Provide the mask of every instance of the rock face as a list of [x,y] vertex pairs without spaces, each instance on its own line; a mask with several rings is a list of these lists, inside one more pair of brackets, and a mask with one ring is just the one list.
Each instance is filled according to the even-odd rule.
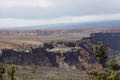
[[[120,58],[117,56],[120,49],[120,41],[119,43],[120,37],[120,33],[93,33],[95,34],[91,34],[91,37],[83,38],[82,40],[76,41],[55,41],[44,43],[44,45],[36,48],[27,49],[22,51],[22,49],[17,50],[9,49],[3,49],[1,53],[0,60],[0,62],[7,64],[14,63],[14,64],[23,65],[31,65],[33,64],[41,66],[57,67],[61,68],[72,69],[79,69],[83,70],[83,69],[101,67],[98,63],[97,65],[96,59],[92,51],[91,46],[92,43],[102,41],[109,49],[110,53],[108,55],[109,58],[114,58],[120,61]],[[113,51],[116,50],[118,51]]]
[[44,44],[42,47],[35,48],[31,48],[30,50],[23,51],[8,49],[3,49],[2,51],[2,55],[0,57],[0,61],[3,63],[8,64],[12,63],[20,65],[30,65],[34,64],[36,65],[43,66],[56,67],[70,69],[81,69],[81,70],[91,67],[91,65],[92,65],[96,64],[96,60],[92,52],[91,51],[90,46],[90,42],[85,40],[86,41],[82,40],[84,41],[71,41],[66,42],[58,41],[56,43],[56,41],[45,43]]
[[96,63],[94,61],[96,60],[93,60],[87,51],[82,48],[72,48],[71,50],[73,51],[69,51],[65,52],[67,51],[60,53],[62,52],[57,51],[59,52],[53,51],[55,52],[50,52],[49,51],[48,56],[52,63],[53,62],[54,62],[53,65],[54,66],[56,66],[60,68],[65,68],[69,69],[67,68],[74,69],[84,69],[89,67],[89,63],[90,64]]
[[10,49],[6,49],[2,50],[2,54],[0,58],[2,60],[0,61],[6,64],[10,64],[11,63],[21,65],[32,65],[33,64],[41,66],[52,66],[46,54],[46,51],[42,48],[35,48],[37,49],[33,49],[33,50],[29,52],[30,51],[26,52],[28,51],[24,52],[26,51],[15,51]]
[[91,41],[96,42],[101,41],[108,47],[115,50],[120,50],[120,33],[116,33],[118,32],[114,33],[95,33],[91,34]]

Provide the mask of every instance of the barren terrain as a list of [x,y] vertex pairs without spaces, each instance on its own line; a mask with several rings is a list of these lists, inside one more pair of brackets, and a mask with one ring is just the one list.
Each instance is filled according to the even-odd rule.
[[26,47],[30,47],[33,46],[31,47],[39,46],[43,44],[43,42],[55,41],[59,40],[66,41],[79,40],[83,38],[84,37],[88,37],[89,35],[90,34],[85,34],[80,32],[78,33],[71,33],[63,34],[65,33],[60,34],[56,34],[42,35],[14,35],[16,34],[12,35],[7,34],[9,35],[2,35],[4,34],[0,35],[0,49],[8,48],[12,49],[10,48],[20,48],[24,46]]
[[30,46],[28,47],[33,46],[31,47],[35,46],[38,46],[42,44],[43,44],[43,42],[55,41],[57,40],[68,41],[79,40],[85,37],[89,37],[91,33],[97,33],[101,32],[104,33],[108,32],[106,33],[115,32],[120,32],[120,28],[118,27],[115,28],[113,27],[109,28],[110,29],[106,28],[94,28],[86,29],[82,29],[74,30],[76,29],[68,30],[0,30],[0,49],[7,48],[17,48],[21,47],[20,48],[24,46],[26,47]]

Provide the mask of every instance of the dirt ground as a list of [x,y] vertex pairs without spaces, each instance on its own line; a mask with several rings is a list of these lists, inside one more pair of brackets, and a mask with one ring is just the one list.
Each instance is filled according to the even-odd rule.
[[64,41],[69,40],[79,40],[83,38],[83,37],[87,37],[90,35],[79,33],[74,33],[70,34],[66,34],[58,35],[60,34],[55,35],[41,36],[33,36],[35,35],[31,36],[33,35],[29,36],[31,35],[27,36],[23,35],[25,36],[5,36],[7,35],[4,36],[0,35],[0,49],[8,48],[12,49],[10,48],[16,48],[20,47],[18,48],[25,46],[38,46],[43,44],[43,42],[53,41],[58,40],[62,40],[62,41],[66,40]]

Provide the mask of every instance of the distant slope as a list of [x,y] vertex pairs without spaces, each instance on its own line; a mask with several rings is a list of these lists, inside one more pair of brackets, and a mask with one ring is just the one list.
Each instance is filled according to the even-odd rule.
[[44,25],[36,26],[24,27],[24,29],[79,29],[92,28],[103,28],[107,27],[120,26],[120,20],[116,20],[112,21],[106,21],[102,22],[104,21],[100,22],[96,22],[82,23],[65,23],[61,24],[63,23],[59,24],[54,24]]
[[54,30],[59,29],[63,30],[74,29],[82,29],[97,28],[103,28],[116,27],[120,27],[120,20],[111,20],[107,21],[101,21],[91,22],[77,23],[65,23],[53,24],[41,25],[37,25],[31,26],[33,25],[29,26],[23,26],[19,27],[21,26],[17,27],[19,26],[9,28],[4,26],[5,27],[1,27],[0,30],[34,30],[38,29],[47,30]]

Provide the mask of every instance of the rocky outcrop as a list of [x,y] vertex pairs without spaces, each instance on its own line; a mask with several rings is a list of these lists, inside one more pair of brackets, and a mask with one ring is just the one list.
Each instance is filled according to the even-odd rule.
[[17,51],[10,49],[6,49],[2,50],[2,54],[0,58],[2,63],[9,64],[14,63],[12,64],[25,65],[32,65],[33,64],[41,66],[52,66],[46,54],[46,52],[43,48],[39,47],[41,48],[36,48],[30,51],[29,50],[27,51]]
[[69,69],[67,68],[74,69],[84,69],[90,66],[88,65],[91,64],[96,63],[92,61],[94,60],[90,60],[92,59],[89,54],[89,53],[84,50],[85,49],[79,48],[73,48],[69,50],[72,50],[70,51],[65,51],[61,53],[61,50],[62,49],[57,49],[60,50],[60,53],[59,51],[55,52],[57,51],[51,52],[48,53],[48,58],[52,61],[50,62],[54,62],[53,65],[54,66],[56,66],[60,68],[65,68]]
[[120,50],[120,33],[116,33],[118,32],[114,33],[95,33],[91,34],[91,41],[94,42],[102,41],[106,46],[114,50]]
[[96,60],[91,50],[90,45],[91,44],[89,40],[88,41],[84,39],[83,41],[79,40],[81,41],[67,41],[69,42],[57,41],[59,42],[54,41],[46,43],[44,43],[44,45],[37,48],[32,48],[28,50],[20,50],[4,49],[2,51],[2,55],[0,57],[0,61],[3,63],[8,64],[15,63],[13,64],[24,65],[30,65],[34,64],[36,65],[43,66],[56,67],[70,69],[81,69],[81,70],[91,67],[91,65],[92,65],[96,64]]
[[[91,34],[91,37],[83,38],[82,40],[76,41],[53,41],[44,43],[43,46],[37,47],[32,48],[22,49],[22,47],[19,49],[4,49],[1,51],[0,58],[0,62],[7,64],[14,63],[14,64],[23,65],[31,65],[33,64],[41,66],[57,67],[61,68],[72,69],[81,69],[81,70],[89,68],[97,68],[101,67],[101,65],[96,63],[96,59],[92,51],[91,47],[92,43],[101,41],[108,47],[110,52],[109,51],[108,58],[114,58],[118,60],[120,60],[118,53],[120,49],[120,41],[119,43],[120,37],[120,33],[93,33],[95,34]],[[116,50],[118,51],[115,51]]]

